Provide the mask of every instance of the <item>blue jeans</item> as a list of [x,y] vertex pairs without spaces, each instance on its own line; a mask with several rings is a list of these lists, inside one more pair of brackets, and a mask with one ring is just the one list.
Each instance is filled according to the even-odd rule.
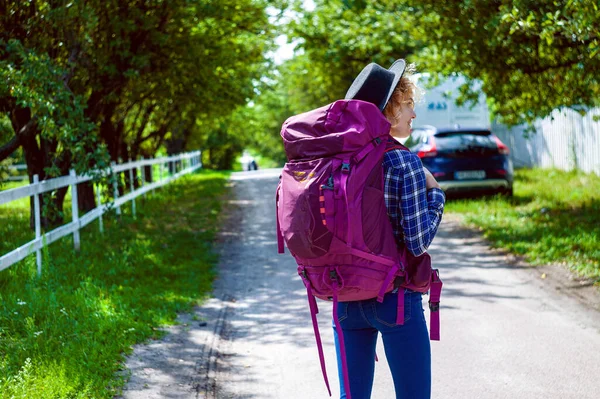
[[[374,375],[376,342],[379,331],[382,335],[386,357],[393,379],[397,399],[429,399],[431,394],[431,355],[429,338],[422,305],[422,293],[405,291],[405,325],[395,325],[398,293],[387,293],[382,304],[375,299],[339,303],[337,315],[344,337],[350,387],[353,399],[370,399]],[[334,335],[337,355],[340,386],[342,399],[346,398],[342,371],[339,341],[336,329],[334,324]]]

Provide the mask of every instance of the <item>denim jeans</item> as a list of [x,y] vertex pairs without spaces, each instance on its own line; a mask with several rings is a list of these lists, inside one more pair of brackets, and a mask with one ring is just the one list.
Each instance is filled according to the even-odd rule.
[[[401,290],[405,297],[405,325],[395,325],[398,293],[387,293],[382,304],[375,299],[339,303],[337,315],[344,337],[350,387],[353,399],[370,399],[374,376],[376,343],[378,332],[381,332],[386,358],[392,374],[397,399],[429,399],[431,394],[431,355],[429,338],[423,310],[421,293]],[[334,324],[334,335],[337,354],[341,399],[346,399],[341,363],[340,347],[337,332]]]

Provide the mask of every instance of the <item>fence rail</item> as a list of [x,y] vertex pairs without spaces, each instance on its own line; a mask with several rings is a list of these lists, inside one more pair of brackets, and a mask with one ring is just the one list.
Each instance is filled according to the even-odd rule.
[[18,181],[27,180],[28,177],[26,173],[24,174],[19,174],[19,172],[26,171],[28,167],[24,164],[14,164],[16,165],[11,165],[7,168],[11,173],[12,174],[8,176],[3,179],[0,179],[0,181],[4,180],[5,181]]
[[[36,253],[36,260],[38,276],[42,271],[42,258],[41,249],[63,237],[73,234],[75,250],[79,251],[80,243],[79,231],[94,220],[99,219],[99,229],[103,232],[102,215],[112,207],[116,209],[117,216],[121,214],[121,206],[131,201],[133,217],[136,213],[135,198],[196,170],[202,167],[200,150],[174,156],[142,160],[120,164],[113,163],[110,168],[100,173],[114,175],[113,184],[113,202],[101,203],[100,191],[99,187],[95,187],[97,207],[83,215],[79,216],[77,192],[76,188],[77,184],[91,181],[93,177],[89,175],[79,176],[72,169],[69,175],[42,181],[39,181],[38,174],[33,177],[34,182],[29,185],[0,192],[0,205],[8,203],[22,198],[33,197],[34,201],[35,239],[23,245],[0,257],[0,272],[31,254]],[[41,213],[39,195],[64,187],[70,187],[71,193],[72,215],[72,221],[43,234],[41,230]],[[118,182],[120,174],[127,172],[129,179],[129,192],[123,196],[119,195]],[[147,179],[144,167],[158,165],[158,177],[153,179],[151,167],[149,179]],[[134,180],[138,180],[141,184],[135,189]]]

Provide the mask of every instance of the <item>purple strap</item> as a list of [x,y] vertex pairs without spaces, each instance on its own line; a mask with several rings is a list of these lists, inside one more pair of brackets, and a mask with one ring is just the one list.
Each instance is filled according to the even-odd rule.
[[431,278],[430,297],[429,305],[430,309],[430,340],[440,340],[440,325],[439,306],[441,295],[442,288],[443,284],[439,277],[439,272],[437,269],[433,269]]
[[355,248],[352,248],[349,250],[350,254],[366,259],[372,261],[382,264],[392,266],[396,265],[397,266],[395,261],[389,258],[380,255],[376,255],[369,253],[365,252]]
[[367,154],[375,148],[375,144],[371,141],[366,145],[355,155],[354,155],[353,159],[355,163],[359,163]]
[[399,268],[397,264],[395,264],[389,271],[380,289],[377,299],[378,302],[383,302],[384,296],[386,292],[387,288],[395,277],[396,277],[396,273],[398,272]]
[[396,324],[399,325],[404,325],[405,302],[404,297],[404,289],[400,288],[399,289],[398,294],[397,313]]
[[303,276],[303,281],[306,287],[310,311],[311,311],[311,317],[317,345],[321,367],[322,372],[325,383],[330,396],[332,396],[330,387],[327,375],[324,356],[322,343],[319,331],[316,315],[318,312],[316,301],[312,291],[310,282],[304,279]]
[[285,252],[284,249],[284,241],[283,236],[281,232],[280,226],[279,213],[278,211],[279,207],[279,197],[281,185],[278,185],[276,192],[276,225],[277,233],[276,231],[277,236],[278,252],[279,253],[281,254]]
[[342,371],[346,396],[347,399],[351,399],[351,395],[346,356],[345,346],[344,339],[344,335],[342,330],[337,316],[338,302],[338,297],[337,293],[338,289],[338,284],[336,278],[333,281],[333,317],[340,345],[340,350],[342,367]]
[[346,243],[349,248],[352,244],[352,235],[351,224],[352,226],[351,220],[353,212],[350,210],[350,206],[351,201],[348,197],[347,185],[349,174],[349,169],[344,169],[344,164],[349,165],[350,161],[349,159],[344,159],[342,164],[341,175],[340,187],[344,197],[346,206],[346,212],[348,216],[347,225],[347,236]]

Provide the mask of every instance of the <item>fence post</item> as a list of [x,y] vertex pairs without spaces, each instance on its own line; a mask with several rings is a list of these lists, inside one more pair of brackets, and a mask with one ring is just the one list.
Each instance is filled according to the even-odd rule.
[[96,193],[97,205],[100,210],[99,217],[99,229],[101,234],[105,233],[104,232],[103,219],[103,205],[101,201],[101,195],[100,191],[101,191],[100,187],[100,183],[96,183]]
[[[33,177],[33,183],[37,186],[35,187],[34,202],[34,208],[35,216],[34,214],[35,226],[35,230],[36,240],[40,238],[41,234],[41,223],[40,204],[39,193],[38,195],[39,187],[39,177],[36,173]],[[36,257],[37,273],[38,277],[41,276],[42,268],[42,253],[40,248],[36,252]]]
[[[116,202],[119,197],[118,185],[117,180],[119,175],[113,170],[116,165],[115,161],[111,162],[111,166],[113,173],[113,191],[114,201]],[[116,213],[117,217],[121,217],[121,211],[120,206],[116,206]]]
[[[133,182],[134,176],[133,171],[134,168],[132,166],[129,170],[130,190],[131,193],[133,193],[135,189],[134,186],[134,180]],[[135,198],[136,197],[132,198],[132,213],[134,220],[136,217],[136,205]],[[131,159],[129,159],[129,163],[131,164]],[[136,171],[136,177],[137,175],[137,170],[135,167]]]
[[80,248],[80,239],[79,228],[78,221],[79,223],[78,206],[78,200],[77,185],[76,181],[77,177],[75,170],[71,168],[70,172],[71,184],[70,186],[71,190],[72,216],[72,223],[76,224],[76,228],[73,234],[74,245],[75,251],[79,252]]
[[[143,188],[145,184],[145,170],[144,157],[141,157],[142,163],[142,165],[140,169],[141,173],[141,180],[140,184],[141,188]],[[144,192],[143,197],[146,198],[146,192]]]

